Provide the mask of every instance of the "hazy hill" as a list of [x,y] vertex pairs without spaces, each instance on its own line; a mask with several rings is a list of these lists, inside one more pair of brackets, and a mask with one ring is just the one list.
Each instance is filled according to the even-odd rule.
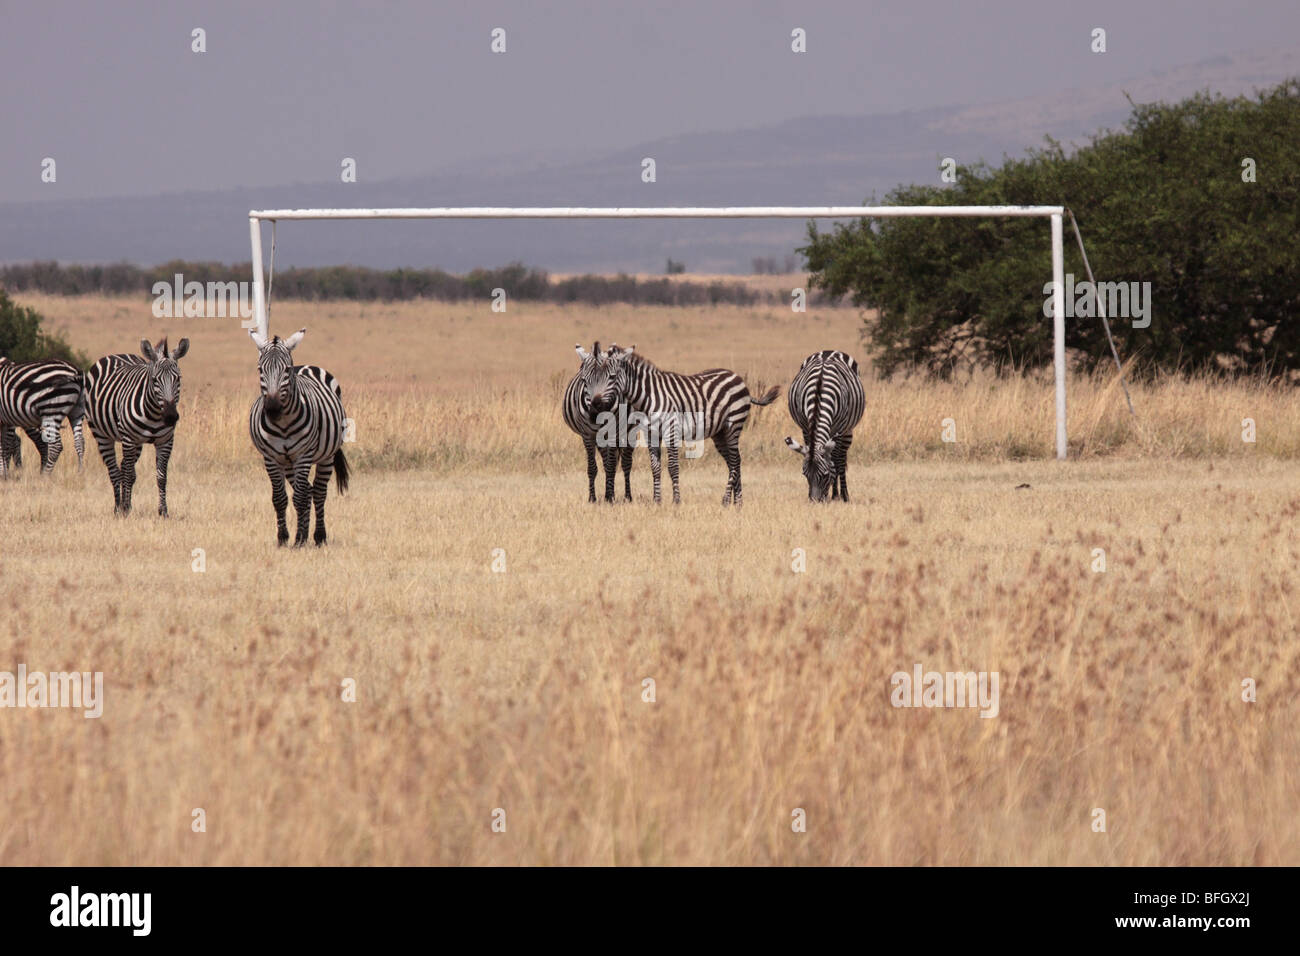
[[[701,133],[656,140],[582,160],[509,156],[484,164],[464,164],[419,178],[355,184],[325,183],[110,199],[0,204],[0,261],[55,259],[62,261],[160,263],[171,259],[245,261],[249,256],[245,213],[251,208],[313,206],[853,204],[885,193],[899,182],[934,181],[941,156],[995,161],[1041,143],[1044,134],[1075,143],[1099,127],[1118,126],[1130,112],[1125,92],[1135,100],[1176,99],[1204,89],[1231,95],[1271,85],[1300,72],[1300,53],[1279,51],[1228,56],[1103,87],[999,103],[870,116],[814,116],[753,129]],[[279,231],[278,265],[436,266],[455,271],[516,260],[559,271],[662,271],[667,256],[684,262],[691,271],[748,272],[754,256],[784,256],[804,238],[802,221],[736,221],[283,223]],[[640,182],[640,161],[648,155],[657,161],[658,182]]]

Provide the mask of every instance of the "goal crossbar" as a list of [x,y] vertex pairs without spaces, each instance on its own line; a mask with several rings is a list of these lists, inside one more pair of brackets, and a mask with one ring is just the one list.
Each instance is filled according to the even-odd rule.
[[1063,460],[1067,457],[1066,421],[1063,232],[1064,206],[1040,205],[990,205],[982,206],[759,206],[737,207],[448,207],[426,208],[334,208],[250,210],[249,217],[252,259],[254,311],[259,332],[267,335],[267,318],[263,284],[261,221],[288,220],[437,219],[574,219],[691,218],[704,219],[777,218],[1006,217],[1038,217],[1050,219],[1053,290],[1055,398],[1056,414],[1056,458]]

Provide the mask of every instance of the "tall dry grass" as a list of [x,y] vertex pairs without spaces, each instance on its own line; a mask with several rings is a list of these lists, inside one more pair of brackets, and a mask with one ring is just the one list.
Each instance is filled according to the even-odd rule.
[[[663,367],[684,371],[724,365],[742,372],[755,392],[768,384],[788,385],[806,354],[824,347],[843,347],[867,360],[859,341],[861,318],[853,309],[822,309],[803,316],[773,309],[618,307],[610,309],[511,304],[505,314],[491,312],[487,303],[414,302],[383,304],[282,302],[274,305],[271,331],[309,330],[297,360],[330,368],[343,385],[346,410],[356,423],[358,441],[351,451],[363,467],[533,470],[569,467],[582,448],[557,418],[563,390],[576,368],[574,341],[632,344]],[[1258,379],[1227,381],[1205,374],[1128,383],[1137,416],[1130,415],[1115,371],[1104,368],[1093,374],[1071,374],[1068,380],[1070,454],[1077,458],[1300,457],[1300,405],[1292,388]],[[867,413],[855,436],[855,457],[862,461],[1010,461],[1054,457],[1054,391],[1049,371],[1000,377],[984,372],[946,382],[902,376],[886,381],[867,378]],[[137,349],[142,335],[191,338],[191,356],[183,362],[186,421],[177,450],[206,465],[245,465],[252,453],[247,440],[247,411],[257,391],[256,352],[235,319],[154,320],[146,302],[125,298],[23,296],[90,355]],[[793,429],[783,399],[768,409],[755,409],[742,447],[746,461],[782,463],[789,454],[781,439]],[[1254,422],[1255,442],[1243,442],[1243,419]],[[952,419],[956,442],[942,440],[946,419]]]
[[[131,518],[114,519],[105,469],[92,456],[83,475],[64,460],[48,482],[29,469],[0,490],[0,668],[103,670],[105,716],[93,721],[67,711],[0,710],[0,864],[675,863],[1295,864],[1300,861],[1300,650],[1296,644],[1295,399],[1263,384],[1170,380],[1135,388],[1136,426],[1108,376],[1071,379],[1072,462],[1051,461],[1051,384],[1041,379],[870,383],[868,416],[850,454],[851,505],[815,506],[781,437],[791,429],[782,403],[761,412],[743,439],[746,507],[718,507],[726,471],[713,451],[685,465],[681,508],[651,506],[645,457],[637,453],[632,506],[588,506],[580,446],[555,408],[576,340],[630,340],[669,367],[735,366],[756,382],[786,382],[808,351],[853,344],[858,317],[848,310],[803,318],[739,310],[522,310],[495,317],[482,306],[274,307],[277,329],[310,328],[299,357],[335,370],[358,426],[352,494],[329,499],[330,548],[277,551],[268,485],[244,432],[256,355],[230,322],[157,327],[140,302],[38,301],[89,352],[120,350],[145,333],[192,337],[166,521],[158,519],[147,452]],[[1001,713],[892,708],[890,675],[919,663],[929,670],[998,670]],[[1241,418],[1256,419],[1259,442],[1241,442]],[[793,809],[807,811],[808,832],[791,832]],[[946,417],[956,420],[957,443],[939,440]],[[207,833],[191,831],[193,809],[207,812]],[[1243,679],[1257,682],[1258,701],[1241,701]],[[1107,811],[1107,832],[1092,831],[1094,808]],[[340,699],[346,678],[357,681],[357,702]],[[491,831],[494,809],[506,811],[506,833]]]

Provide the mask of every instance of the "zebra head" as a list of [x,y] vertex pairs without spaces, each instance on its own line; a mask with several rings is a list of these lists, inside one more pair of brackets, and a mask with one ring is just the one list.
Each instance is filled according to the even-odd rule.
[[818,502],[825,501],[830,495],[834,472],[832,456],[835,449],[834,440],[819,443],[815,442],[815,449],[802,444],[790,437],[786,437],[785,442],[791,450],[803,456],[803,473],[808,483],[810,501]]
[[278,335],[268,341],[257,329],[250,330],[250,336],[259,349],[259,376],[264,412],[271,417],[278,417],[287,409],[296,405],[297,376],[293,373],[292,352],[304,337],[306,329],[302,328],[284,341]]
[[148,362],[148,392],[151,403],[161,410],[161,420],[168,425],[175,425],[179,419],[178,405],[181,389],[181,374],[177,363],[188,351],[189,343],[188,338],[182,338],[174,350],[169,350],[168,341],[165,337],[155,347],[145,338],[141,343],[141,353]]
[[616,343],[612,343],[606,354],[607,368],[610,385],[610,392],[609,407],[613,407],[619,403],[626,402],[629,389],[630,378],[627,360],[635,352],[635,345],[624,348],[619,347]]
[[578,373],[582,389],[580,397],[583,406],[592,424],[597,424],[597,416],[609,411],[615,406],[615,395],[610,374],[610,352],[602,352],[598,340],[589,353],[579,344],[574,347],[582,362]]

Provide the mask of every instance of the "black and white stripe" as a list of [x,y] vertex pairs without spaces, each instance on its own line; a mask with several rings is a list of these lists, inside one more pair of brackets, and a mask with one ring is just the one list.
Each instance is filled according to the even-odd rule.
[[[165,337],[155,347],[146,339],[141,341],[141,355],[115,354],[100,358],[86,375],[86,415],[112,482],[116,513],[129,514],[133,487],[136,477],[135,467],[145,444],[154,444],[160,516],[168,516],[166,493],[168,462],[172,451],[181,389],[181,374],[177,362],[188,352],[189,340],[182,338],[175,349],[170,351]],[[122,457],[119,469],[115,445],[119,441],[122,445]]]
[[617,403],[624,401],[637,416],[639,425],[647,434],[651,463],[655,503],[661,501],[660,443],[668,446],[668,464],[675,504],[680,502],[678,475],[680,444],[710,438],[728,465],[728,479],[721,503],[741,505],[742,496],[739,437],[752,405],[765,406],[774,401],[780,389],[774,385],[760,398],[753,398],[741,376],[728,369],[711,369],[689,375],[662,370],[630,348],[625,350],[612,346],[609,352],[610,373],[614,384],[613,394],[593,400],[593,410],[598,417],[612,413]]
[[[592,352],[588,352],[579,344],[574,347],[581,361],[578,372],[565,389],[562,406],[563,420],[582,440],[586,454],[589,485],[589,502],[596,502],[595,482],[598,472],[596,457],[598,431],[591,409],[593,396],[602,396],[611,386],[608,371],[608,353],[601,353],[600,342],[595,342]],[[630,471],[632,463],[632,445],[628,442],[621,447],[601,441],[600,453],[605,472],[605,501],[614,501],[616,474],[620,460],[623,468],[626,500],[631,501]]]
[[49,474],[62,451],[61,427],[65,418],[70,419],[80,468],[84,463],[84,442],[82,428],[84,413],[84,377],[81,371],[67,362],[54,360],[19,363],[0,357],[0,476],[6,474],[10,459],[20,467],[21,453],[17,428],[25,431],[37,448],[42,461],[42,473]]
[[[313,500],[316,514],[315,545],[326,544],[325,504],[330,476],[335,473],[340,494],[348,488],[349,470],[342,448],[345,420],[339,385],[328,371],[314,366],[293,366],[291,354],[306,333],[303,328],[286,339],[267,339],[254,329],[249,333],[259,350],[259,373],[261,392],[250,410],[250,434],[254,447],[261,453],[272,488],[272,499],[277,517],[277,539],[280,546],[288,542],[286,480],[291,481],[297,521],[295,548],[307,542]],[[315,465],[314,481],[310,474]]]
[[823,502],[828,497],[848,501],[846,474],[847,455],[853,439],[853,430],[861,420],[865,407],[865,398],[857,362],[841,350],[823,350],[806,358],[788,391],[788,405],[791,416],[803,433],[803,445],[787,436],[786,444],[803,457],[803,472],[809,486],[809,499]]
[[5,472],[9,467],[22,468],[21,447],[17,433],[13,427],[5,425],[0,425],[0,472]]

